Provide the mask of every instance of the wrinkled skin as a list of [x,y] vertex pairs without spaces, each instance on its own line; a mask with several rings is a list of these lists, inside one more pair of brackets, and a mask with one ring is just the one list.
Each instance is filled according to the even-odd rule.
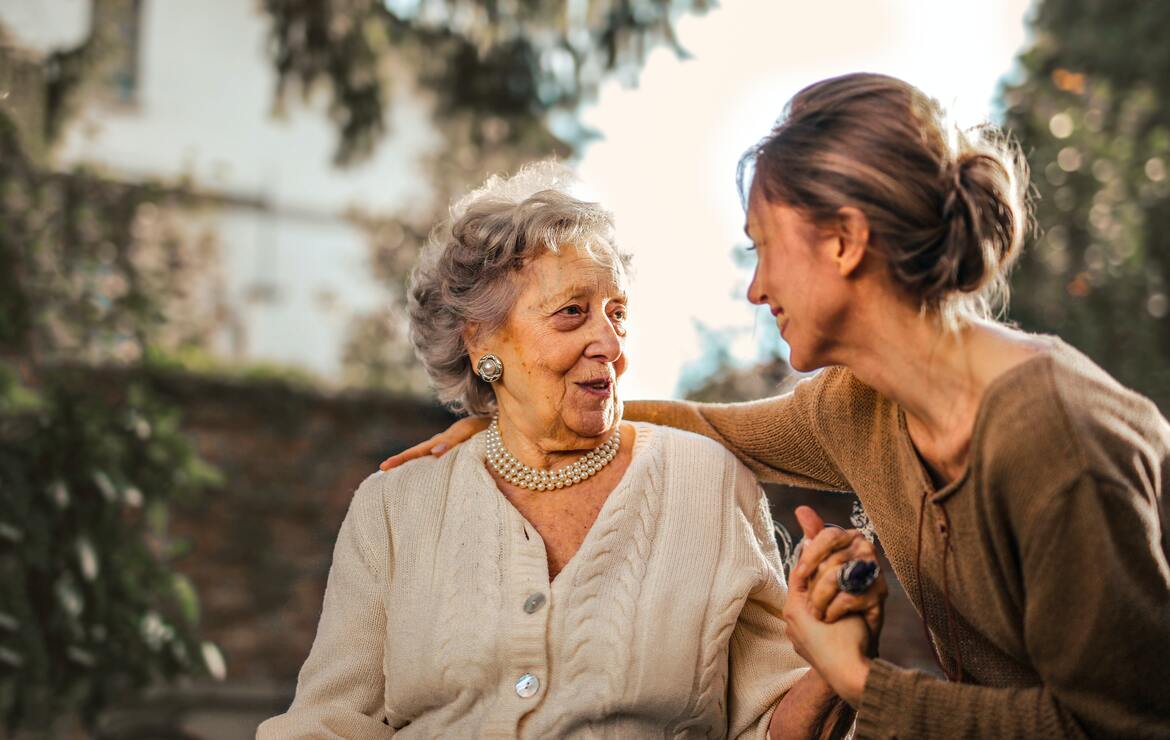
[[621,420],[622,407],[616,384],[626,368],[625,346],[627,301],[625,277],[620,268],[602,263],[584,250],[565,245],[558,253],[547,253],[533,260],[520,272],[521,290],[503,326],[489,334],[470,327],[465,336],[473,363],[489,351],[499,357],[504,365],[503,377],[493,385],[499,408],[501,434],[510,450],[530,465],[549,467],[567,456],[573,457],[602,443]]

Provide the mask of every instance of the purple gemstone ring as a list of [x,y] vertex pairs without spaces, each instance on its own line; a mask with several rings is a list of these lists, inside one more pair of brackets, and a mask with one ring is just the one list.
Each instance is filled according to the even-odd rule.
[[876,581],[880,573],[880,567],[875,561],[861,560],[849,560],[842,564],[838,572],[837,581],[841,591],[854,595],[860,595],[870,588]]

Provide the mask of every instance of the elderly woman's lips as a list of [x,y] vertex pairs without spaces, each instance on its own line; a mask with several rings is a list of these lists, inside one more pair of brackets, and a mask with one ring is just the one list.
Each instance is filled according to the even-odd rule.
[[613,386],[613,382],[607,379],[593,381],[579,382],[576,384],[589,394],[604,397],[609,396]]

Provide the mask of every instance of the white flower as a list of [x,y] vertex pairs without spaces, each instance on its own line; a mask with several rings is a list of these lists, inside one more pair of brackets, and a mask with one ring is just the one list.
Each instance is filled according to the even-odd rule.
[[152,428],[149,421],[136,413],[132,413],[129,426],[135,434],[140,440],[146,440],[152,435]]
[[89,667],[95,665],[95,660],[93,656],[89,651],[77,646],[71,646],[67,648],[67,656],[74,661],[82,665]]
[[6,664],[16,668],[22,667],[24,660],[22,655],[5,647],[0,647],[0,664]]
[[14,543],[19,543],[24,539],[23,531],[9,523],[0,521],[0,538],[9,540]]
[[123,490],[123,499],[126,504],[131,507],[137,508],[142,506],[144,499],[142,492],[136,486],[130,486]]
[[58,479],[51,484],[47,490],[48,495],[59,508],[63,509],[67,507],[70,501],[70,496],[68,488],[64,481]]
[[215,644],[208,641],[202,643],[201,651],[203,659],[206,666],[212,677],[219,681],[225,680],[227,673],[226,666],[224,658],[221,652]]
[[67,613],[72,617],[76,618],[82,613],[84,606],[84,601],[74,585],[71,579],[67,577],[63,577],[57,581],[55,589],[57,598],[59,602]]
[[81,536],[76,544],[80,567],[82,574],[87,581],[94,581],[98,575],[99,569],[99,563],[95,549],[87,538]]
[[152,650],[158,650],[164,642],[170,640],[174,633],[172,628],[163,622],[162,618],[154,611],[148,611],[143,617],[140,623],[140,629],[143,639]]
[[93,480],[104,498],[108,501],[112,502],[116,500],[117,496],[116,488],[108,476],[103,471],[96,471],[93,475]]

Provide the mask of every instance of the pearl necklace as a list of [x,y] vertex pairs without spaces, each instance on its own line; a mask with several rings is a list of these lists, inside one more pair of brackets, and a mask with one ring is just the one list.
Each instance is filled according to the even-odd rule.
[[487,431],[487,460],[502,478],[509,483],[528,490],[543,491],[565,488],[581,482],[594,475],[614,459],[620,447],[620,429],[616,428],[608,440],[567,467],[558,470],[533,468],[521,462],[510,453],[503,443],[499,432],[498,417],[494,417]]

